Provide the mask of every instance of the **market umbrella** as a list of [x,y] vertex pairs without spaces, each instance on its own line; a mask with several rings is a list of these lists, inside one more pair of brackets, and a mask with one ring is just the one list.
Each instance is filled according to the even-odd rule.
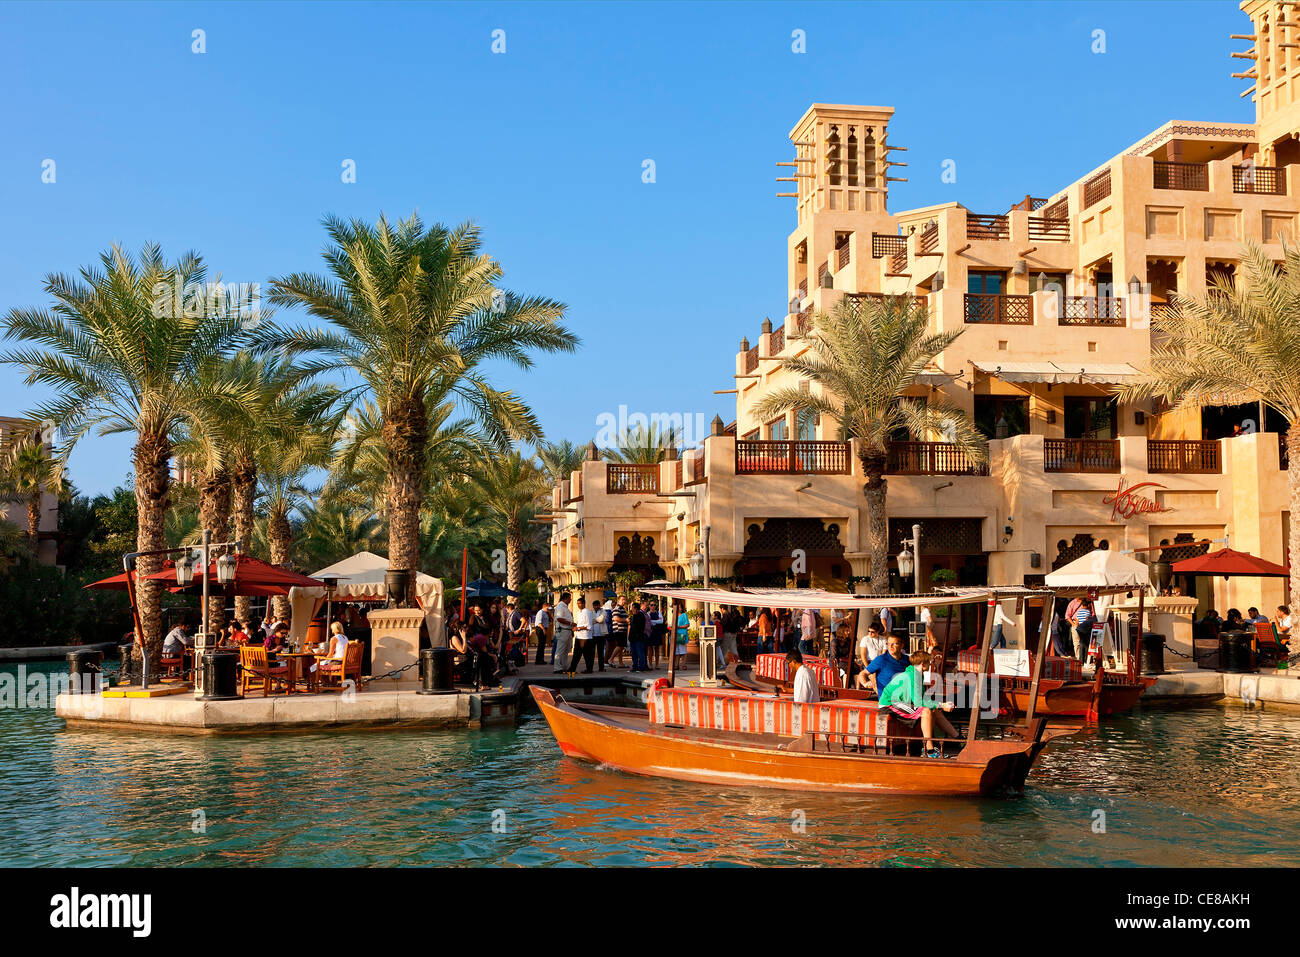
[[1171,565],[1173,572],[1179,574],[1231,577],[1289,577],[1290,572],[1286,567],[1240,551],[1225,548],[1218,551],[1182,560]]
[[101,589],[128,590],[128,576],[126,572],[117,575],[84,585],[83,589]]
[[[465,588],[466,597],[494,598],[505,597],[517,597],[520,593],[485,579],[481,578],[468,582]],[[459,592],[460,588],[455,588],[452,592]]]
[[1144,591],[1150,585],[1149,566],[1117,551],[1106,549],[1097,549],[1044,576],[1045,585],[1061,595],[1078,597],[1090,591],[1101,593],[1117,593],[1138,589]]
[[[227,587],[232,589],[231,593],[238,596],[258,596],[287,595],[290,587],[315,587],[323,585],[321,581],[244,554],[238,554],[236,558],[236,566],[233,580],[230,586],[224,586],[218,582],[216,559],[209,564],[209,591],[222,591]],[[203,569],[196,569],[192,583],[184,587],[175,585],[175,564],[170,562],[163,569],[147,577],[155,580],[172,582],[172,592],[201,592],[203,581]]]

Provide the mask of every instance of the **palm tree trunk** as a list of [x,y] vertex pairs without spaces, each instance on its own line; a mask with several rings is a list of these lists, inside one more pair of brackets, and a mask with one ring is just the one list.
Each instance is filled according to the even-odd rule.
[[[140,434],[133,451],[134,487],[137,510],[137,551],[163,550],[166,546],[164,527],[170,481],[169,461],[171,453],[171,443],[165,434]],[[136,568],[139,580],[136,591],[137,607],[143,632],[142,639],[151,664],[156,665],[160,659],[163,634],[161,624],[161,583],[147,580],[147,576],[162,569],[163,555],[147,555],[139,557]]]
[[[199,501],[200,526],[209,530],[214,543],[228,541],[231,504],[231,486],[229,469],[219,468],[205,471],[200,484]],[[225,598],[222,594],[208,598],[205,631],[212,635],[218,633],[224,622]],[[209,593],[215,590],[210,584]]]
[[514,591],[519,591],[522,583],[523,573],[523,550],[522,546],[523,538],[521,524],[517,518],[511,518],[506,524],[507,587]]
[[[292,544],[292,531],[285,511],[280,507],[273,507],[268,515],[267,532],[268,545],[272,564],[284,567],[289,561]],[[288,619],[291,610],[288,598],[284,596],[276,596],[272,599],[275,617]]]
[[888,528],[886,511],[887,482],[884,476],[887,463],[885,452],[867,449],[860,453],[860,459],[866,478],[864,489],[868,514],[868,543],[871,559],[869,593],[873,595],[888,594]]
[[[1288,605],[1294,613],[1300,613],[1300,441],[1292,441],[1293,448],[1289,449],[1288,481],[1290,519],[1289,525],[1288,544],[1290,571]],[[1300,431],[1292,429],[1292,433],[1300,437]],[[1294,641],[1291,648],[1295,648]]]
[[385,411],[383,431],[388,465],[387,498],[389,533],[389,569],[417,570],[419,554],[419,511],[423,498],[425,458],[428,434],[427,416],[422,398],[393,400]]
[[32,558],[37,559],[39,540],[40,507],[42,494],[39,488],[28,497],[27,506],[28,534]]
[[[251,543],[253,532],[257,473],[255,460],[251,452],[243,450],[237,455],[231,474],[233,501],[233,515],[234,537],[240,541],[244,553],[251,553]],[[248,622],[251,616],[251,599],[247,596],[237,596],[235,600],[235,614],[241,621]]]

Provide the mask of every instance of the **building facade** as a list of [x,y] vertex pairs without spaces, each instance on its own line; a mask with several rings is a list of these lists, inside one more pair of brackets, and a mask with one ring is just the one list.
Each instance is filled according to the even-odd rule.
[[[869,570],[863,475],[852,442],[840,442],[835,423],[796,412],[763,422],[751,410],[770,389],[800,384],[780,363],[804,350],[815,315],[847,297],[853,304],[880,295],[916,296],[927,307],[934,329],[963,331],[911,392],[916,401],[942,400],[966,410],[989,440],[990,461],[980,468],[938,436],[900,436],[889,451],[888,504],[890,566],[913,525],[921,525],[920,568],[923,591],[942,568],[956,584],[1036,584],[1042,575],[1096,547],[1131,549],[1143,560],[1176,560],[1206,551],[1212,539],[1284,564],[1289,521],[1285,422],[1257,403],[1175,415],[1151,403],[1116,403],[1111,391],[1136,376],[1151,354],[1151,320],[1177,296],[1203,297],[1217,275],[1234,276],[1248,241],[1280,260],[1300,216],[1300,54],[1300,28],[1286,21],[1287,4],[1243,3],[1254,27],[1240,61],[1257,109],[1255,124],[1171,121],[1052,195],[1023,197],[1001,212],[977,212],[955,202],[898,212],[889,209],[889,187],[904,169],[906,152],[888,143],[892,108],[813,103],[789,133],[794,155],[782,164],[797,220],[788,242],[789,307],[782,325],[766,320],[735,356],[736,419],[692,448],[654,467],[606,464],[593,455],[553,492],[550,580],[559,587],[597,588],[615,570],[685,581],[706,533],[711,579],[859,588]],[[1174,581],[1202,606],[1271,608],[1285,599],[1283,581],[1235,579],[1230,582]]]
[[[52,565],[56,563],[58,552],[57,534],[58,520],[58,499],[52,492],[43,492],[41,496],[37,558],[43,564]],[[0,448],[9,441],[40,430],[40,423],[29,419],[0,416]],[[15,525],[25,534],[28,528],[27,501],[0,502],[0,519]]]

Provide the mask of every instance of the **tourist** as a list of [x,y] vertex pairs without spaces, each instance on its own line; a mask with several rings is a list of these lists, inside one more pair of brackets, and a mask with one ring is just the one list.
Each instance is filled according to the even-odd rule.
[[820,701],[819,687],[816,676],[811,668],[803,665],[803,656],[798,649],[793,649],[786,654],[786,659],[791,679],[793,683],[793,699],[795,703],[805,703],[814,704]]
[[868,671],[868,667],[874,660],[887,652],[887,639],[881,623],[876,620],[868,625],[867,634],[860,639],[858,645],[858,662],[861,668],[854,680],[854,686],[860,689],[869,689],[871,685],[871,676]]
[[349,640],[341,623],[336,621],[330,626],[331,636],[324,657],[329,660],[340,661],[344,659]]
[[1269,623],[1269,619],[1261,614],[1257,608],[1252,606],[1247,611],[1248,616],[1247,621],[1251,624]]
[[919,623],[923,625],[926,637],[932,637],[933,633],[933,615],[931,609],[927,606],[923,606],[920,610],[918,616]]
[[594,647],[594,652],[599,671],[605,671],[606,640],[609,629],[609,610],[605,607],[601,599],[596,599],[593,603],[591,619],[591,642]]
[[734,606],[727,606],[727,610],[722,619],[722,637],[721,646],[725,665],[739,660],[738,637],[744,626],[744,618],[738,609]]
[[554,673],[561,673],[571,657],[573,639],[574,619],[568,603],[571,599],[571,593],[566,591],[561,594],[559,602],[555,605],[553,618],[555,639],[553,646],[552,661]]
[[777,651],[784,654],[797,646],[798,638],[798,633],[795,627],[791,610],[787,609],[771,609],[777,621],[776,632]]
[[1274,624],[1277,630],[1279,642],[1285,646],[1289,646],[1289,636],[1293,626],[1291,613],[1288,605],[1278,605],[1274,620]]
[[506,624],[509,647],[507,655],[507,662],[513,671],[515,666],[524,666],[527,662],[527,647],[530,617],[522,606],[517,607],[514,602],[508,602]]
[[1006,630],[1014,630],[1015,620],[1005,613],[1002,602],[996,602],[994,612],[994,622],[992,638],[992,648],[1006,648],[1008,644],[1006,638]]
[[269,655],[288,650],[288,630],[287,626],[281,626],[277,627],[273,627],[272,631],[263,640],[263,644],[268,654]]
[[464,627],[465,640],[462,648],[474,656],[473,661],[477,683],[483,686],[491,686],[497,684],[498,674],[498,662],[491,645],[491,624],[480,605],[473,605],[471,609],[470,616]]
[[1223,621],[1214,608],[1209,608],[1201,619],[1193,623],[1193,633],[1194,641],[1198,638],[1217,641],[1221,631]]
[[579,596],[576,601],[577,609],[574,616],[573,647],[567,670],[570,675],[577,673],[577,662],[580,656],[584,659],[585,666],[584,673],[590,673],[592,669],[592,651],[594,645],[591,639],[592,619],[590,610],[587,610],[585,596]]
[[816,656],[818,652],[818,610],[810,608],[806,608],[802,610],[800,621],[800,636],[798,648],[804,656]]
[[642,607],[647,609],[645,631],[648,650],[650,654],[650,670],[659,670],[661,658],[665,651],[665,646],[667,638],[667,624],[657,602],[648,602]]
[[[549,600],[543,598],[540,602],[539,608],[532,622],[534,638],[537,642],[537,650],[534,664],[542,666],[545,662],[545,646],[550,637],[551,624],[550,605]],[[552,648],[552,659],[554,659],[554,648]]]
[[775,634],[776,618],[768,608],[762,608],[759,613],[757,622],[758,636],[758,653],[767,654],[773,653],[774,649],[773,641]]
[[264,618],[260,626],[264,639],[270,636],[273,632],[276,623],[272,616],[268,613]]
[[675,641],[673,652],[674,657],[673,662],[675,670],[684,670],[689,640],[690,619],[684,605],[676,620]]
[[[649,670],[647,658],[647,615],[641,604],[634,602],[631,607],[631,614],[627,621],[627,636],[631,646],[632,665],[631,663],[632,674],[640,674]],[[649,608],[649,602],[644,606]]]
[[1075,643],[1072,656],[1083,662],[1086,656],[1090,640],[1092,624],[1096,616],[1094,602],[1096,591],[1090,591],[1083,597],[1074,599],[1067,608],[1065,618],[1072,626]]
[[881,626],[881,635],[887,635],[893,632],[895,624],[895,613],[892,608],[886,607],[879,610],[879,619]]
[[162,652],[163,657],[174,658],[183,656],[185,650],[193,646],[193,639],[189,634],[188,624],[181,622],[168,632],[164,640]]
[[870,661],[867,667],[868,679],[867,688],[876,691],[878,696],[895,676],[905,670],[908,665],[908,658],[902,654],[902,642],[898,635],[892,634],[886,636],[886,651]]
[[1239,609],[1235,608],[1230,608],[1223,624],[1223,630],[1234,631],[1245,630],[1245,621]]
[[[944,736],[955,738],[957,733],[944,714],[935,714],[935,708],[925,705],[923,673],[929,662],[929,656],[924,651],[916,651],[909,658],[907,667],[893,677],[879,695],[878,708],[882,710],[888,708],[895,719],[909,726],[915,726],[919,721],[924,739],[924,752],[926,757],[938,758],[942,753],[934,746],[934,726],[936,722]],[[954,709],[954,703],[946,700],[939,706],[945,713]]]
[[711,617],[710,622],[714,629],[715,642],[714,645],[715,654],[719,670],[725,671],[726,665],[726,659],[723,650],[722,636],[723,634],[722,619],[723,617],[721,608],[714,610]]

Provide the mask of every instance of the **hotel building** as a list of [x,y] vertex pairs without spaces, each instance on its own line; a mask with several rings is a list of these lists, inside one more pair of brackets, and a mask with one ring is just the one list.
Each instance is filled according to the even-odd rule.
[[[890,293],[920,298],[935,329],[964,331],[910,392],[917,401],[944,400],[967,411],[989,440],[990,462],[979,468],[941,437],[900,435],[889,449],[888,518],[892,590],[903,591],[893,557],[919,524],[922,591],[937,569],[950,569],[957,584],[1036,584],[1048,572],[1097,547],[1134,550],[1144,561],[1176,560],[1208,550],[1205,541],[1230,537],[1230,546],[1285,564],[1289,520],[1285,423],[1257,403],[1176,416],[1152,403],[1116,403],[1110,390],[1134,377],[1151,354],[1151,319],[1176,296],[1204,297],[1215,275],[1234,275],[1248,240],[1280,260],[1283,239],[1294,240],[1300,204],[1300,23],[1292,4],[1243,3],[1253,25],[1239,60],[1257,110],[1254,124],[1170,121],[1051,195],[1018,197],[1003,210],[972,210],[955,201],[896,213],[889,208],[889,187],[904,173],[906,152],[889,142],[890,108],[814,103],[793,125],[785,171],[797,218],[788,240],[789,306],[783,323],[766,320],[741,338],[734,362],[736,421],[658,466],[626,466],[590,459],[554,490],[549,578],[557,587],[590,588],[621,569],[686,581],[706,527],[711,579],[858,589],[870,570],[862,468],[851,442],[839,442],[836,423],[793,413],[766,422],[752,415],[756,402],[772,388],[800,382],[780,362],[805,350],[815,315],[847,297],[853,304]],[[1285,598],[1282,580],[1174,581],[1201,606],[1271,609]]]

